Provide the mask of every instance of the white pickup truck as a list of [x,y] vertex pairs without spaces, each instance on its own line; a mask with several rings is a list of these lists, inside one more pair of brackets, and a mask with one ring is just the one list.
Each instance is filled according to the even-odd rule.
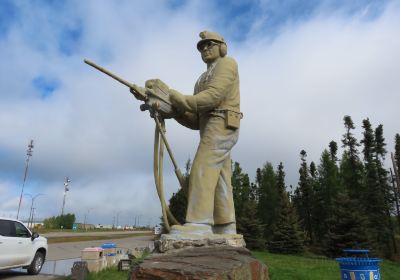
[[32,233],[22,222],[14,219],[0,217],[0,270],[19,268],[21,267],[27,270],[28,274],[34,275],[39,273],[44,263],[48,247],[46,238],[40,236],[36,233]]

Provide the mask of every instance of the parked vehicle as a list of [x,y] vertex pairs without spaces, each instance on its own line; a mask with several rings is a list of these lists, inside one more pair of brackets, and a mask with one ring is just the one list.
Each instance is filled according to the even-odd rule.
[[0,270],[16,268],[22,268],[27,269],[28,274],[34,275],[39,273],[45,261],[48,248],[47,239],[41,236],[37,233],[33,233],[20,221],[13,219],[0,217]]

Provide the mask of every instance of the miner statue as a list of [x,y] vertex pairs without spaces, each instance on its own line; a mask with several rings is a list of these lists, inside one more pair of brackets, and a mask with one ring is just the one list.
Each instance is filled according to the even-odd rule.
[[[180,236],[194,235],[198,237],[220,235],[236,235],[236,224],[231,179],[232,172],[230,152],[238,140],[240,121],[242,117],[240,110],[240,96],[238,67],[236,61],[232,58],[227,56],[227,45],[223,37],[216,32],[202,31],[197,47],[203,61],[207,66],[206,70],[198,79],[194,87],[194,95],[185,95],[171,88],[159,79],[147,80],[144,88],[131,83],[119,77],[102,67],[90,61],[85,59],[86,63],[130,88],[131,93],[138,99],[144,102],[140,107],[143,111],[148,110],[156,123],[154,158],[154,166],[155,182],[160,199],[165,228],[171,235]],[[162,184],[162,163],[164,144],[167,149],[173,163],[180,185],[184,187],[182,175],[175,160],[165,135],[165,124],[164,119],[173,118],[182,125],[189,128],[200,132],[200,142],[190,171],[188,191],[188,205],[185,224],[180,226],[166,204]],[[238,244],[243,244],[241,235]],[[174,225],[170,228],[169,219]]]
[[[194,95],[185,95],[173,89],[169,88],[170,101],[176,113],[173,118],[182,125],[191,129],[200,131],[200,142],[194,159],[189,178],[188,199],[188,205],[185,224],[172,226],[170,234],[182,234],[187,233],[204,235],[205,234],[236,234],[236,224],[231,179],[232,172],[231,167],[231,150],[238,140],[239,132],[239,125],[242,114],[240,110],[240,98],[238,66],[235,60],[227,55],[227,45],[223,37],[216,32],[202,31],[200,35],[200,40],[197,44],[197,48],[201,55],[202,59],[207,66],[207,70],[199,77],[194,87]],[[159,83],[159,80],[148,80],[145,86],[151,89],[153,83]]]

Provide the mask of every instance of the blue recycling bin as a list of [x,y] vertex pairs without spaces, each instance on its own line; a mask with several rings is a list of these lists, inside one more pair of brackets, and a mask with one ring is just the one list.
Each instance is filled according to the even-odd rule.
[[116,250],[117,246],[116,244],[111,242],[106,242],[108,243],[103,243],[101,247],[102,248],[104,249],[104,255],[107,256],[116,256]]
[[343,250],[347,257],[342,257],[336,259],[340,266],[342,280],[381,280],[379,266],[380,259],[376,258],[369,258],[368,255],[369,250],[361,250],[347,249]]

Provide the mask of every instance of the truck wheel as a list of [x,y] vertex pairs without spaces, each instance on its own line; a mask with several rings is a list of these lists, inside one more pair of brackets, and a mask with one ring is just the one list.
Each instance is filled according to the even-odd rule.
[[42,268],[45,258],[43,253],[39,251],[37,251],[32,262],[28,268],[27,270],[28,274],[33,275],[35,275],[39,273]]

